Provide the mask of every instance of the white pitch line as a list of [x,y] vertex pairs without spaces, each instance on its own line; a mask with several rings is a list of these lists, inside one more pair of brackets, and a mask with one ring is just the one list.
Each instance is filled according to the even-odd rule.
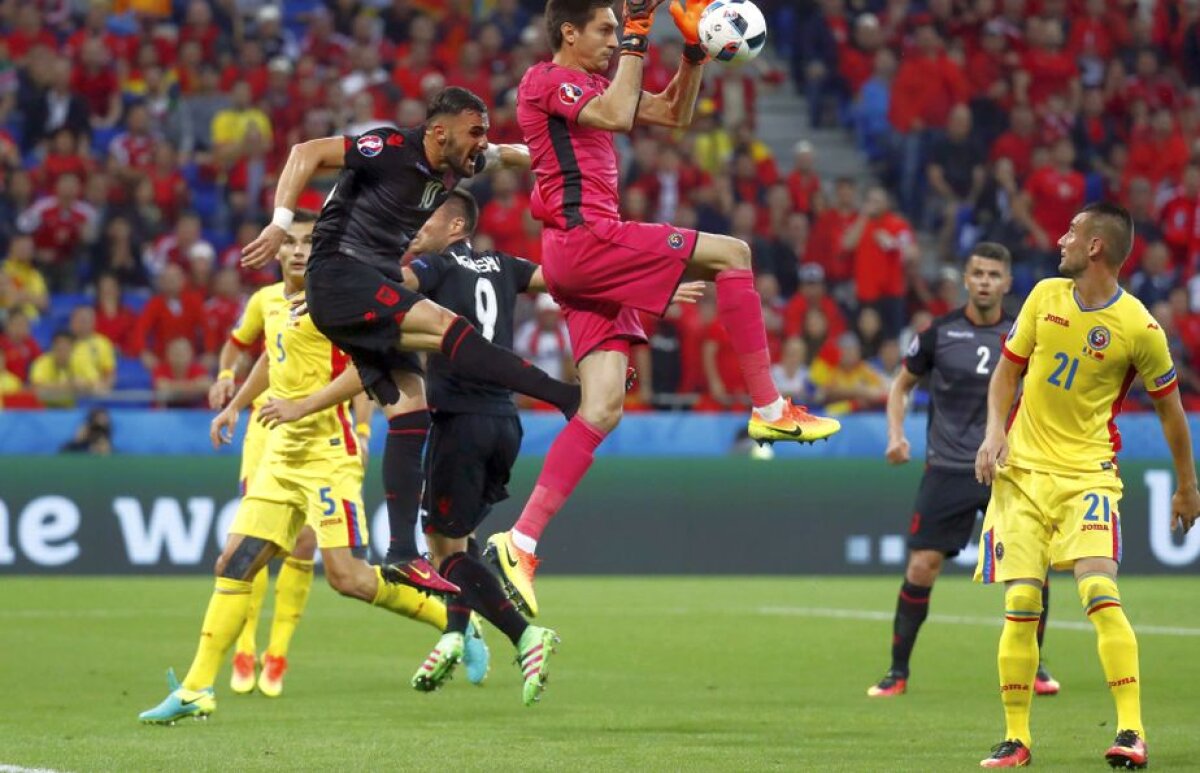
[[[894,616],[894,612],[854,609],[767,606],[757,609],[759,614],[770,615],[872,621],[891,621]],[[931,614],[927,619],[935,623],[993,627],[998,627],[1003,624],[999,617],[986,617]],[[1200,637],[1200,628],[1135,624],[1134,629],[1136,634],[1188,637]],[[1069,630],[1090,631],[1095,630],[1090,623],[1074,621],[1060,621],[1050,620],[1047,625],[1052,628]]]
[[63,771],[41,768],[29,768],[20,766],[4,764],[0,763],[0,773],[63,773]]

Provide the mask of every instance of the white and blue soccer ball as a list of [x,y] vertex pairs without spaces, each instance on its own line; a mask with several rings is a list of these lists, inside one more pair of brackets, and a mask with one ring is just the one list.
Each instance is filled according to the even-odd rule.
[[700,43],[714,60],[725,63],[750,61],[761,52],[767,39],[767,27],[765,19],[759,8],[749,0],[715,0],[704,10],[699,22]]

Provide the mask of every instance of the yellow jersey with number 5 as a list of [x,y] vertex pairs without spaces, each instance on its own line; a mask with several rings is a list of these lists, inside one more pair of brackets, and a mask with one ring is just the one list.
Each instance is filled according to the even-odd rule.
[[[290,297],[285,303],[264,308],[265,353],[268,359],[269,391],[272,397],[296,401],[320,390],[345,370],[349,358],[318,330],[309,315],[292,316]],[[268,452],[292,459],[325,459],[358,455],[358,449],[348,401],[296,421],[283,424],[272,430],[267,445]]]
[[1122,441],[1114,421],[1135,377],[1139,377],[1152,397],[1165,396],[1178,385],[1165,334],[1141,302],[1121,289],[1102,307],[1084,308],[1070,278],[1051,278],[1038,283],[1027,298],[1003,345],[1003,355],[1026,368],[1022,392],[1009,422],[1009,464],[1026,469],[1051,472],[1082,473],[1113,470]]
[[[278,282],[258,289],[250,296],[237,323],[230,334],[230,341],[244,351],[253,353],[258,343],[263,343],[265,315],[271,310],[277,308],[289,309],[290,305],[285,295],[283,282]],[[252,402],[252,418],[271,395],[268,389]]]

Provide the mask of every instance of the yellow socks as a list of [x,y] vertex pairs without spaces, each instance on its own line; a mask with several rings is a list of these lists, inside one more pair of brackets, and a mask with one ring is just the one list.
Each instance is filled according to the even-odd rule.
[[251,589],[250,602],[246,614],[246,618],[235,647],[235,652],[242,652],[257,656],[256,635],[258,622],[269,580],[269,571],[265,565],[253,579]]
[[192,664],[181,686],[189,690],[199,690],[212,686],[223,658],[243,627],[251,597],[252,582],[218,577],[204,619],[198,648]]
[[289,557],[284,561],[276,580],[274,610],[267,654],[276,657],[286,657],[290,642],[306,606],[313,581],[313,561]]
[[1005,621],[999,644],[998,662],[1001,696],[1006,722],[1006,739],[1021,740],[1027,748],[1032,746],[1029,718],[1035,677],[1039,660],[1037,629],[1042,609],[1042,595],[1040,586],[1025,584],[1016,584],[1007,589],[1005,595]]
[[377,588],[375,597],[371,603],[376,606],[385,608],[393,612],[430,625],[441,631],[445,630],[447,623],[446,607],[441,600],[430,596],[406,585],[389,583],[384,580],[379,567],[373,567],[377,578]]
[[1088,574],[1078,580],[1080,598],[1097,633],[1097,643],[1100,660],[1116,706],[1118,730],[1135,730],[1145,739],[1145,733],[1142,723],[1140,701],[1140,679],[1137,641],[1134,632],[1123,611],[1116,582],[1106,575]]

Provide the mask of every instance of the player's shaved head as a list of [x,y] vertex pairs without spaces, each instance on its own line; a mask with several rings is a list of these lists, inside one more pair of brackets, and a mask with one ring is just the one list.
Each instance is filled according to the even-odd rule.
[[558,51],[564,43],[563,26],[569,24],[582,31],[591,19],[595,11],[601,9],[610,9],[614,6],[612,0],[548,0],[544,14],[551,50]]
[[1098,239],[1102,244],[1105,261],[1111,266],[1116,267],[1124,263],[1131,251],[1134,237],[1134,226],[1131,214],[1121,206],[1108,202],[1097,202],[1087,206],[1079,213],[1085,216],[1082,224],[1087,238]]

